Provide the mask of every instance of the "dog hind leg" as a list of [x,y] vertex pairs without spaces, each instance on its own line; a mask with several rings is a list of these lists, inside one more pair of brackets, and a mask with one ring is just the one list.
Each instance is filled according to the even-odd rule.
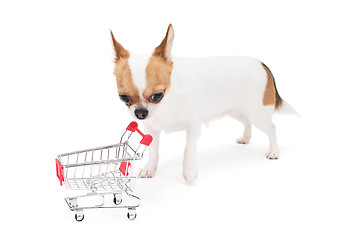
[[268,107],[263,107],[257,110],[256,113],[251,116],[251,121],[258,129],[262,131],[268,136],[270,144],[270,148],[266,155],[267,159],[278,159],[279,157],[279,153],[276,135],[276,131],[275,126],[272,120],[273,109],[272,109]]

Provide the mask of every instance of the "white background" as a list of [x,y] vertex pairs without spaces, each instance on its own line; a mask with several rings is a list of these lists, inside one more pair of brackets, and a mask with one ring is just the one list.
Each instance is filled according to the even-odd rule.
[[[356,1],[194,1],[187,1],[42,1],[1,1],[0,6],[0,40],[1,166],[0,170],[2,238],[73,239],[78,238],[127,239],[320,239],[359,239],[360,210],[359,205],[359,90],[359,27],[360,17]],[[69,193],[60,187],[56,177],[54,159],[60,153],[90,147],[116,143],[123,130],[131,120],[126,108],[118,99],[113,71],[113,55],[109,28],[126,49],[136,52],[150,51],[160,43],[170,21],[175,29],[173,56],[248,55],[259,59],[269,66],[275,76],[280,95],[297,109],[302,118],[275,115],[281,158],[275,162],[264,159],[269,143],[263,132],[255,130],[251,144],[244,146],[235,144],[235,139],[242,134],[242,125],[228,118],[212,122],[208,128],[204,127],[198,150],[200,173],[197,183],[192,186],[187,185],[182,177],[182,155],[185,141],[183,133],[162,135],[161,157],[156,178],[139,180],[134,192],[142,198],[136,221],[127,221],[125,210],[90,210],[85,212],[85,221],[77,223],[62,198]]]

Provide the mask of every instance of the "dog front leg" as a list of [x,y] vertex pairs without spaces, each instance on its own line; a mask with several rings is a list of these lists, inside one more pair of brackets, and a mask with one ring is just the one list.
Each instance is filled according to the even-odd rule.
[[183,167],[183,175],[187,183],[192,183],[197,178],[198,172],[198,168],[196,158],[196,154],[197,142],[199,138],[201,131],[201,125],[196,125],[198,126],[193,126],[186,131],[186,145],[184,154]]
[[157,169],[159,157],[159,145],[160,135],[160,131],[149,129],[151,128],[146,128],[146,133],[148,133],[153,136],[153,140],[149,148],[149,157],[148,161],[145,166],[141,171],[140,173],[140,177],[146,178],[150,178],[154,176]]

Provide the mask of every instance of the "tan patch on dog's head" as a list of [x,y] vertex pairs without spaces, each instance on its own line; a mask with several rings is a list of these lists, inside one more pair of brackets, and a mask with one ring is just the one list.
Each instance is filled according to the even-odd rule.
[[131,72],[128,61],[128,57],[127,59],[120,59],[116,64],[114,74],[116,77],[117,86],[118,94],[121,95],[127,95],[131,98],[131,102],[130,102],[126,105],[128,106],[139,103],[140,102],[139,91],[133,82]]
[[172,62],[165,61],[162,57],[156,56],[153,55],[149,60],[149,62],[146,68],[146,87],[143,93],[143,96],[147,99],[153,94],[157,93],[162,92],[166,93],[166,90],[170,88],[171,82]]
[[143,93],[143,96],[147,99],[153,94],[161,92],[166,93],[166,90],[170,88],[171,80],[171,74],[173,66],[173,63],[171,59],[171,52],[174,36],[174,32],[171,23],[168,27],[167,32],[164,38],[159,46],[155,48],[152,56],[150,57],[149,62],[146,68],[146,88]]
[[129,60],[130,54],[121,44],[117,42],[112,32],[111,31],[111,35],[113,43],[115,54],[115,63],[116,63],[114,71],[114,75],[116,76],[117,88],[119,95],[128,95],[131,99],[130,103],[125,104],[129,107],[130,105],[137,104],[140,100],[139,95],[139,91],[133,82],[128,60]]
[[274,105],[275,107],[275,109],[277,109],[281,106],[282,102],[282,100],[279,94],[278,93],[273,75],[268,67],[263,63],[262,64],[262,65],[266,72],[267,76],[267,82],[263,98],[263,105]]

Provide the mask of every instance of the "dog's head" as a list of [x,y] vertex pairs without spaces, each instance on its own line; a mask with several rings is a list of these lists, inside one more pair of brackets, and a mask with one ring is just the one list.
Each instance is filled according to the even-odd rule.
[[173,26],[170,24],[167,30],[166,36],[158,47],[157,46],[151,55],[133,55],[128,51],[117,41],[111,31],[111,35],[115,52],[115,69],[114,73],[116,77],[117,88],[120,99],[126,104],[129,109],[131,115],[138,119],[142,120],[151,117],[152,113],[160,102],[165,98],[167,93],[170,88],[173,62],[171,60],[171,52],[174,36]]

